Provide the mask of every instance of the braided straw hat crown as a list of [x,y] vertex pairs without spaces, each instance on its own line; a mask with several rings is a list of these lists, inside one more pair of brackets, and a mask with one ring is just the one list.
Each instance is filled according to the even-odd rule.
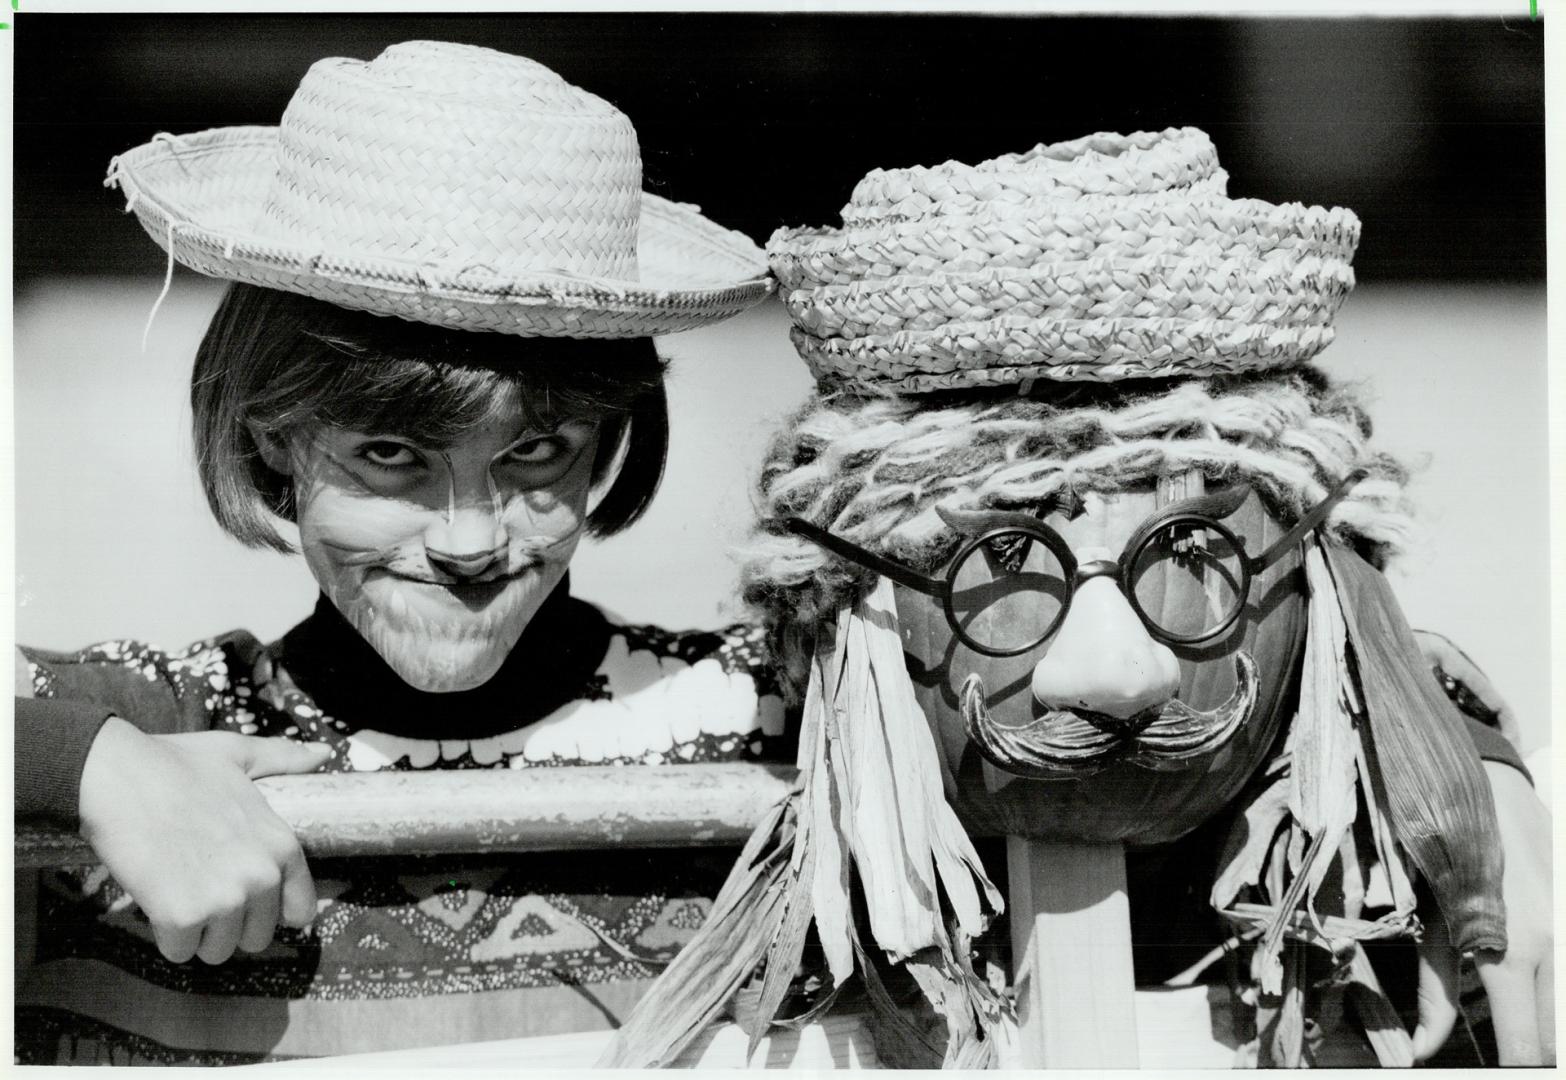
[[769,240],[768,257],[792,319],[794,347],[822,383],[857,383],[913,392],[1054,380],[1099,381],[1178,375],[1209,375],[1292,366],[1308,360],[1333,340],[1332,317],[1355,281],[1350,264],[1359,236],[1359,221],[1350,210],[1229,199],[1215,148],[1200,129],[1184,128],[1127,135],[1101,133],[983,162],[873,171],[860,181],[842,215],[843,227],[778,229]]
[[180,137],[163,135],[111,161],[107,184],[121,188],[144,227],[173,258],[203,274],[296,292],[350,307],[449,327],[536,336],[629,337],[675,332],[731,316],[763,298],[771,288],[762,251],[746,237],[713,224],[693,208],[643,193],[637,134],[625,114],[532,60],[474,46],[418,41],[393,45],[371,62],[331,57],[311,65],[278,126],[215,129]]

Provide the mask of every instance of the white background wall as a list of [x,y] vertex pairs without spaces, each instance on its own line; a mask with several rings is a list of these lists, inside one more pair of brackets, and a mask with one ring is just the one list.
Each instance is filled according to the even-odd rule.
[[[212,524],[195,480],[189,445],[186,385],[191,357],[221,288],[181,271],[154,322],[143,354],[139,338],[158,285],[145,279],[60,280],[37,283],[15,298],[17,640],[46,647],[73,647],[116,635],[173,645],[241,626],[269,640],[309,611],[316,590],[300,559],[242,550]],[[1549,742],[1549,563],[1544,290],[1538,286],[1363,286],[1346,303],[1322,365],[1339,377],[1366,380],[1379,442],[1394,453],[1425,462],[1413,488],[1429,540],[1392,572],[1411,623],[1449,634],[1480,664],[1518,710],[1528,750]],[[629,618],[678,627],[714,627],[739,616],[730,549],[743,538],[752,515],[750,491],[768,437],[809,391],[809,377],[791,350],[781,306],[773,303],[724,325],[665,339],[671,361],[672,452],[663,490],[648,517],[628,534],[583,548],[573,571],[577,593]]]

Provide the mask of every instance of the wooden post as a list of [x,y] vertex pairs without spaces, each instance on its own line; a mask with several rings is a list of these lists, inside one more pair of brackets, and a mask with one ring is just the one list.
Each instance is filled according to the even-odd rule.
[[1003,1048],[1001,1066],[1015,1068],[1137,1068],[1138,1054],[1130,931],[1123,848],[1119,846],[1042,842],[1011,836],[1007,841],[1013,960],[1019,1025],[1013,1045]]

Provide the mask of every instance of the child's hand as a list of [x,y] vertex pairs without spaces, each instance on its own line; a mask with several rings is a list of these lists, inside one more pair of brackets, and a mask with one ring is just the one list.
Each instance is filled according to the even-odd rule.
[[315,771],[330,755],[325,745],[216,732],[149,736],[120,718],[109,719],[93,743],[81,777],[80,830],[113,876],[149,917],[161,953],[173,962],[185,962],[194,955],[213,965],[227,959],[237,947],[255,953],[270,944],[277,925],[304,926],[316,915],[316,890],[301,848],[289,827],[271,809],[252,781],[261,776]]

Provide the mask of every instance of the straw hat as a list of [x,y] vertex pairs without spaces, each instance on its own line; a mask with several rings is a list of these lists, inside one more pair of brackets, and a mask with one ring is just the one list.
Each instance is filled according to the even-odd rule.
[[771,285],[761,250],[749,239],[703,219],[697,209],[641,192],[641,159],[634,129],[625,114],[531,60],[473,46],[421,41],[393,45],[372,61],[326,58],[310,67],[277,127],[239,127],[157,138],[114,159],[106,184],[120,187],[148,233],[178,261],[204,274],[305,294],[348,307],[451,327],[537,336],[632,337],[680,331],[732,316],[767,295]]
[[1331,342],[1331,319],[1354,282],[1350,263],[1359,236],[1359,220],[1348,210],[1230,199],[1212,142],[1195,127],[1128,135],[1102,133],[980,163],[873,171],[860,181],[842,215],[844,227],[780,229],[770,239],[767,253],[791,316],[795,346],[819,380],[919,391],[1016,383],[1039,379],[1098,381],[1185,374],[1207,375],[1300,365]]

